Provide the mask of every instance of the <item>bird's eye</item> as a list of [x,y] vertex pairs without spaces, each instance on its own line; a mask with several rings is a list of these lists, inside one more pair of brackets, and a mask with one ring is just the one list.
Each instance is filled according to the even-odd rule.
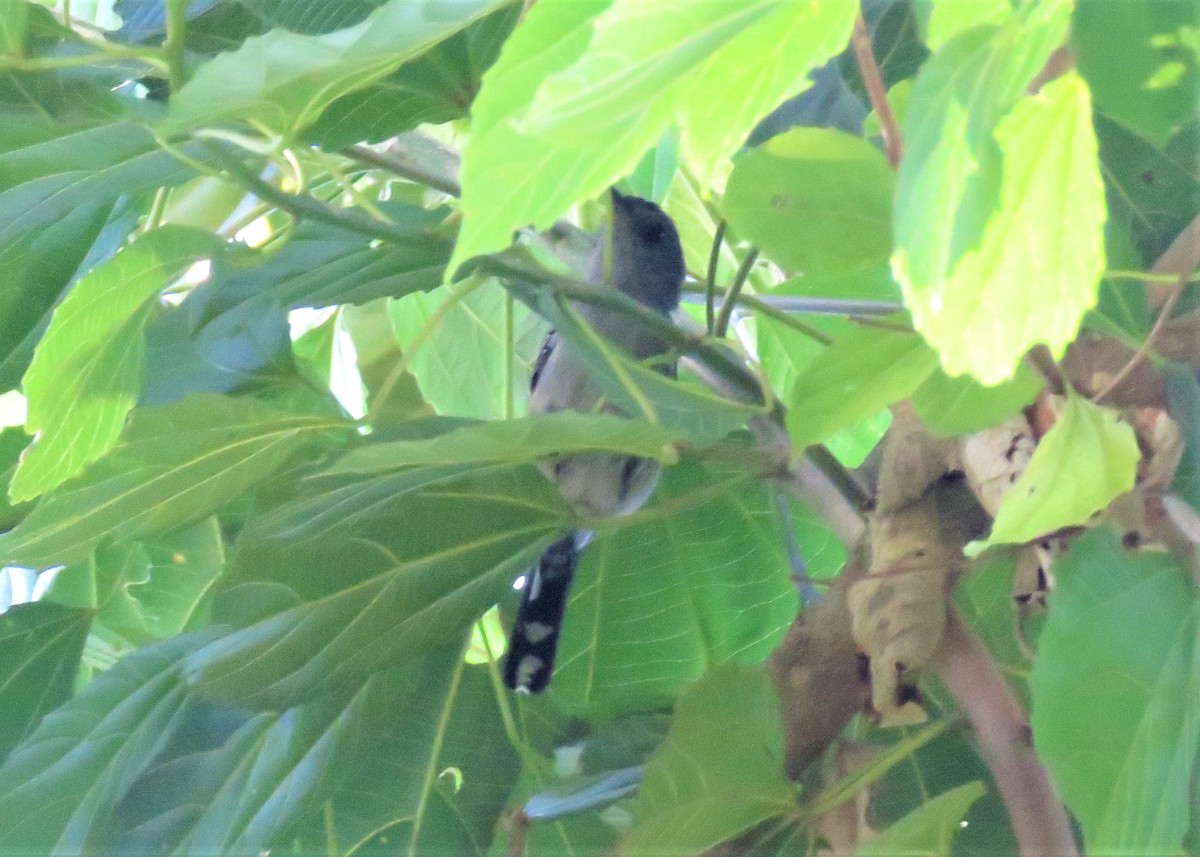
[[665,234],[665,226],[660,223],[653,223],[643,226],[640,232],[640,237],[643,242],[649,244],[655,244],[662,240]]

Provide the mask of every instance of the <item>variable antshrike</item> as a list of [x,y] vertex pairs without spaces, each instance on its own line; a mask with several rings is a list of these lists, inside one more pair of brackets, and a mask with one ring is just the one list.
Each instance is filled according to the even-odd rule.
[[[615,288],[655,311],[668,316],[679,304],[685,270],[680,240],[673,222],[656,204],[613,191],[611,221],[591,261],[588,279],[600,288]],[[549,685],[567,599],[579,553],[593,534],[577,530],[551,544],[528,575],[517,617],[512,629],[504,667],[504,681],[512,689],[536,694]],[[657,483],[660,468],[656,461],[618,454],[588,453],[561,456],[541,463],[542,470],[580,515],[588,518],[618,516],[635,510],[645,503]],[[530,412],[549,413],[566,410],[618,412],[605,399],[586,361],[577,348],[551,331],[544,343],[531,379]],[[626,315],[582,303],[574,307],[582,318],[604,338],[638,361],[660,358],[654,366],[673,377],[675,365],[663,359],[669,345]]]

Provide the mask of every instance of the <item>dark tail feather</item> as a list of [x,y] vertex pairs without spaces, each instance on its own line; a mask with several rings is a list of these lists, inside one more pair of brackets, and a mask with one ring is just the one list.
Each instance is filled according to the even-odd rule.
[[551,677],[565,608],[581,545],[579,534],[572,533],[550,545],[542,555],[537,566],[528,576],[515,622],[510,633],[503,673],[506,686],[518,692],[539,693],[547,687]]

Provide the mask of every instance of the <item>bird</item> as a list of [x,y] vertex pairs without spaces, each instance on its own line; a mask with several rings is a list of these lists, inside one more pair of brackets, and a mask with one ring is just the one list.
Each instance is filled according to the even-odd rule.
[[[670,217],[656,203],[611,189],[611,220],[589,263],[588,280],[600,288],[614,288],[647,307],[668,317],[678,307],[686,271],[679,234]],[[592,532],[577,529],[550,544],[526,577],[517,614],[509,636],[503,671],[505,685],[519,693],[541,693],[550,683],[569,591],[580,553],[591,539]],[[539,463],[539,467],[573,509],[585,519],[627,515],[645,504],[655,489],[661,469],[657,461],[633,456],[598,452],[558,456]],[[550,330],[536,359],[530,382],[529,413],[568,411],[621,413],[607,402],[586,361],[573,344]],[[596,332],[638,362],[656,358],[655,368],[673,378],[675,363],[665,358],[670,347],[659,337],[621,313],[579,303],[574,309]]]

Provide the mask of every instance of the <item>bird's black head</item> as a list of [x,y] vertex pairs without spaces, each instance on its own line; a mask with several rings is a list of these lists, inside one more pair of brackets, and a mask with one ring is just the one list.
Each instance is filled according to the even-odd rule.
[[670,217],[655,204],[639,197],[623,195],[614,188],[611,193],[613,211],[610,252],[611,281],[618,289],[644,304],[661,312],[669,313],[678,305],[685,272],[685,267],[679,235]]

